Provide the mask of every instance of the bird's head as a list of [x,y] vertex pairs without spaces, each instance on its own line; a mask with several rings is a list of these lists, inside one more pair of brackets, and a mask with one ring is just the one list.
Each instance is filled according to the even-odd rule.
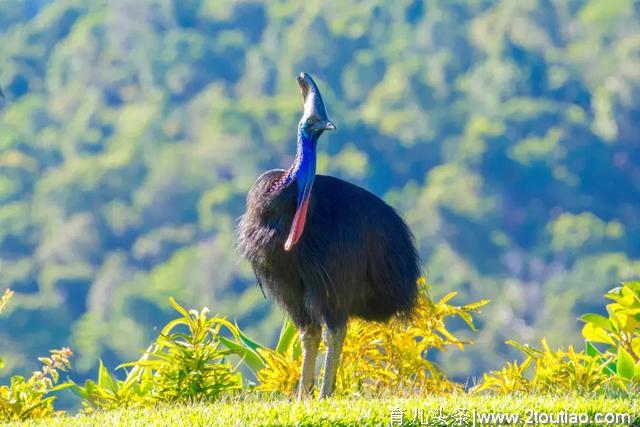
[[308,137],[315,140],[326,130],[336,130],[335,125],[328,119],[322,97],[318,88],[314,81],[309,74],[303,72],[298,75],[296,79],[300,87],[303,98],[304,106],[304,112],[299,124],[299,131]]

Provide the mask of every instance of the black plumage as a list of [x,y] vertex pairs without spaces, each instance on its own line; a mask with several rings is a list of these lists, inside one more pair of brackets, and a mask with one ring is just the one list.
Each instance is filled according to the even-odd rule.
[[364,189],[334,177],[321,175],[317,176],[312,190],[305,229],[300,240],[290,252],[283,249],[296,208],[297,185],[295,180],[279,192],[267,191],[287,171],[271,170],[262,175],[249,192],[247,210],[240,223],[240,246],[244,255],[252,264],[258,281],[286,311],[297,326],[301,327],[311,322],[324,322],[330,327],[338,326],[353,314],[368,320],[385,320],[395,313],[411,310],[416,296],[416,281],[420,274],[416,253],[409,230],[395,210],[379,198]]
[[327,352],[323,382],[320,397],[332,394],[348,317],[357,316],[371,320],[385,320],[397,313],[409,313],[415,303],[420,267],[412,236],[405,223],[392,207],[370,192],[337,178],[315,174],[315,150],[317,141],[322,132],[336,128],[328,119],[319,90],[309,75],[302,73],[298,78],[305,104],[305,111],[299,126],[296,160],[289,170],[270,170],[260,176],[248,194],[246,211],[239,224],[239,247],[244,257],[250,261],[259,283],[280,305],[300,330],[303,349],[303,366],[299,398],[311,391],[321,325],[326,325]]

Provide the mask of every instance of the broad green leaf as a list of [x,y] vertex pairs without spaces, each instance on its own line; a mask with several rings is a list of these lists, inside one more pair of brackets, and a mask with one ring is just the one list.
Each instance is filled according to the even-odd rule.
[[262,345],[253,340],[246,336],[240,328],[236,326],[236,330],[241,341],[247,346],[253,350],[262,349],[266,347]]
[[634,360],[630,354],[621,346],[620,346],[618,350],[617,370],[617,374],[621,377],[627,379],[632,379],[635,373],[635,364]]
[[101,359],[99,361],[98,375],[98,379],[97,383],[99,387],[109,390],[115,394],[118,390],[117,384],[111,376],[108,370],[103,363]]
[[586,340],[596,342],[608,344],[612,346],[616,345],[615,341],[611,338],[607,332],[602,329],[595,326],[591,323],[586,323],[582,330],[583,336]]
[[590,323],[598,327],[610,332],[612,331],[611,327],[611,323],[609,319],[601,315],[593,313],[588,313],[578,318],[582,321],[586,323]]
[[295,327],[291,321],[286,317],[280,333],[280,336],[276,348],[276,352],[280,354],[284,354],[289,348],[293,339],[296,337],[297,331]]
[[233,350],[236,354],[240,355],[245,363],[251,370],[255,375],[261,369],[265,368],[265,363],[261,356],[254,350],[252,348],[246,347],[241,344],[222,336],[219,337],[221,343],[231,350]]

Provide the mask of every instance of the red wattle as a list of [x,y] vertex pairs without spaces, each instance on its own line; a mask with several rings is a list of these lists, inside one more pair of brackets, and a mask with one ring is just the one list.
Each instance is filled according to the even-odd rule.
[[292,224],[290,232],[284,246],[285,251],[290,251],[293,246],[297,243],[301,236],[305,225],[309,200],[305,198],[298,207],[295,214]]

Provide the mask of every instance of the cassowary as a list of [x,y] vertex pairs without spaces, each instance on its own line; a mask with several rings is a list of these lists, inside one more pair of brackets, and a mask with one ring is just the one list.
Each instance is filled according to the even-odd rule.
[[239,222],[238,245],[243,256],[250,261],[260,286],[266,290],[286,312],[300,332],[303,361],[298,393],[298,400],[312,392],[316,361],[323,323],[326,327],[324,335],[326,349],[324,374],[319,397],[324,398],[332,394],[346,330],[347,319],[351,316],[382,321],[397,313],[409,313],[415,304],[420,267],[412,236],[406,224],[393,208],[371,193],[357,186],[330,176],[316,175],[316,145],[323,131],[335,130],[334,124],[328,119],[322,97],[313,79],[305,72],[296,77],[304,100],[304,112],[298,126],[296,157],[288,170],[274,169],[262,174],[248,193],[246,211]]

